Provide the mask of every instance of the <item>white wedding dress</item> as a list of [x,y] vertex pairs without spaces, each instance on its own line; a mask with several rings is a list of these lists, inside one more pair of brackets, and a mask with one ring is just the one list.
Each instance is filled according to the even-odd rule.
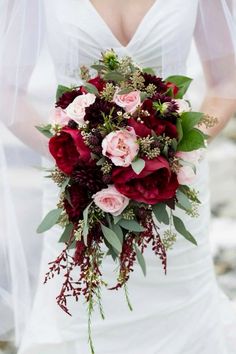
[[[115,292],[107,290],[103,292],[103,303],[106,317],[103,321],[97,312],[93,315],[93,335],[96,354],[236,354],[236,315],[230,302],[218,289],[209,247],[208,232],[210,214],[209,209],[208,168],[205,157],[200,165],[194,187],[200,192],[199,197],[202,203],[199,218],[192,219],[179,212],[179,216],[184,219],[187,227],[198,241],[198,248],[179,236],[175,245],[168,255],[168,272],[165,276],[159,260],[153,255],[150,249],[146,251],[147,267],[146,279],[137,266],[129,282],[129,294],[134,311],[130,312],[126,303],[123,291]],[[165,77],[172,74],[185,74],[187,59],[192,39],[195,34],[202,60],[208,60],[207,55],[225,35],[223,19],[216,23],[215,34],[209,42],[200,39],[206,29],[198,14],[198,4],[206,5],[205,12],[212,24],[217,16],[223,14],[221,6],[225,7],[225,3],[217,0],[156,0],[144,17],[127,46],[121,44],[89,0],[44,0],[47,26],[47,37],[58,83],[66,85],[78,84],[77,68],[81,65],[91,65],[100,55],[101,51],[112,47],[120,56],[129,55],[141,66],[154,68],[159,75]],[[87,338],[87,318],[86,307],[82,300],[78,303],[71,303],[70,308],[73,316],[69,317],[58,308],[55,298],[59,292],[62,281],[61,277],[55,278],[43,286],[44,275],[48,268],[48,262],[54,260],[62,247],[57,242],[61,230],[54,228],[45,237],[40,277],[31,316],[18,354],[86,354],[90,353]],[[45,180],[45,213],[55,207],[57,192],[52,183]],[[106,259],[103,269],[106,278],[112,286],[115,282],[116,276],[113,263],[110,259]],[[220,48],[218,44],[216,56],[211,58],[216,67],[212,77],[217,80],[221,76],[217,70]],[[62,66],[61,57],[65,58]],[[208,12],[211,7],[213,13]]]

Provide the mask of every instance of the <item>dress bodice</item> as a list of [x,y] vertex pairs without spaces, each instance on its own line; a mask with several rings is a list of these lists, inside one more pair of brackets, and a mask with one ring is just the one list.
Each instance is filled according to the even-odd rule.
[[144,67],[151,67],[155,69],[157,73],[164,77],[171,74],[183,74],[185,71],[185,66],[193,34],[196,21],[198,0],[173,0],[169,1],[161,0],[156,0],[143,18],[127,46],[122,45],[90,1],[91,0],[51,0],[45,4],[47,15],[47,23],[49,43],[49,48],[54,62],[57,78],[60,83],[69,84],[78,83],[78,70],[81,65],[91,65],[100,55],[101,51],[112,48],[121,56],[129,55],[133,57],[136,63]]

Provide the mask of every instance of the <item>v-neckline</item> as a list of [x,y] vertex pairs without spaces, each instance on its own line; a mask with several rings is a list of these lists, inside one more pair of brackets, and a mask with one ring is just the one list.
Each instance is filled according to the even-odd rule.
[[158,0],[155,0],[154,2],[147,11],[146,11],[138,25],[134,33],[129,41],[126,45],[123,45],[121,42],[113,32],[110,27],[96,8],[91,1],[92,0],[86,0],[86,1],[96,16],[98,17],[100,21],[109,33],[121,48],[126,49],[127,49],[132,45],[136,38],[138,34],[141,30],[144,24],[148,18],[151,13],[154,9]]

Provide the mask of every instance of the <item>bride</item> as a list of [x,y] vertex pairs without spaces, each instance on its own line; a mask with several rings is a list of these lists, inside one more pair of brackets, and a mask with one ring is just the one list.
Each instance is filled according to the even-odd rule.
[[[2,30],[3,38],[1,64],[1,88],[2,116],[5,123],[22,141],[46,155],[46,142],[33,127],[42,123],[42,115],[34,109],[27,94],[27,87],[45,39],[52,59],[57,83],[69,86],[78,83],[78,68],[82,65],[91,65],[101,52],[111,47],[121,56],[129,55],[141,66],[154,68],[157,74],[163,77],[175,74],[186,74],[186,60],[194,37],[202,63],[207,85],[207,91],[200,111],[218,118],[218,125],[205,131],[213,138],[219,133],[236,110],[236,64],[235,60],[236,46],[236,34],[231,14],[233,3],[226,0],[119,0],[9,0],[3,9],[5,21]],[[201,208],[199,218],[189,219],[179,212],[187,227],[199,242],[197,248],[180,237],[168,256],[168,275],[164,276],[158,260],[147,250],[147,277],[143,278],[138,268],[129,281],[129,291],[134,311],[129,312],[121,292],[104,291],[103,296],[106,318],[104,322],[96,312],[93,318],[93,335],[97,354],[230,354],[236,353],[236,317],[229,301],[220,291],[217,285],[210,253],[208,235],[209,213],[208,167],[205,157],[201,162],[194,188],[200,191]],[[84,304],[71,304],[72,318],[68,317],[57,307],[55,298],[59,291],[62,278],[55,279],[46,285],[42,285],[48,262],[55,258],[61,246],[57,242],[58,234],[56,229],[46,234],[41,264],[41,272],[30,318],[18,354],[89,354],[87,339],[87,317]],[[56,194],[50,182],[45,182],[45,212],[55,206]],[[107,281],[114,282],[111,262],[107,259],[103,268]]]

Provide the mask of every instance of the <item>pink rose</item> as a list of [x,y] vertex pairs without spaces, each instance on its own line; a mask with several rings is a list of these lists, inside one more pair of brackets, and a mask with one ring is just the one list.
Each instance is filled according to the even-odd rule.
[[191,184],[195,181],[196,175],[192,167],[187,165],[186,166],[182,166],[179,170],[177,174],[177,179],[180,185],[189,185]]
[[114,96],[114,98],[113,100],[117,105],[124,108],[126,112],[133,113],[134,113],[137,108],[137,107],[141,105],[141,101],[140,92],[138,91],[134,91],[127,94],[125,94],[119,95],[118,91]]
[[178,110],[176,111],[180,114],[185,113],[183,112],[188,112],[192,109],[191,108],[189,104],[186,100],[182,99],[175,99],[175,102],[178,106]]
[[131,126],[123,130],[112,132],[105,137],[102,142],[102,146],[103,150],[102,152],[104,156],[106,156],[111,159],[112,162],[117,166],[121,166],[126,167],[130,165],[137,154],[139,149],[139,146],[137,142],[137,137],[135,131]]
[[194,166],[196,168],[201,158],[203,153],[201,149],[200,149],[189,152],[178,152],[177,151],[176,156],[182,160],[190,164],[183,164],[178,173],[177,172],[177,177],[179,184],[184,185],[188,185],[194,183],[194,182],[196,178],[196,174],[194,170]]
[[50,118],[50,120],[52,123],[53,124],[57,124],[61,126],[66,126],[68,123],[70,119],[67,115],[64,110],[59,107],[58,107],[56,108],[55,108],[53,113]]
[[86,94],[80,95],[76,97],[72,103],[66,108],[66,113],[69,118],[73,120],[79,124],[84,124],[85,108],[88,107],[94,103],[96,99],[96,96],[93,94],[88,93]]
[[109,213],[115,216],[119,216],[128,205],[129,203],[129,198],[128,198],[117,191],[117,189],[112,185],[111,185],[107,188],[102,190],[96,193],[93,197],[95,204],[102,210],[107,213]]
[[185,161],[192,163],[198,163],[201,158],[202,158],[203,154],[203,149],[197,149],[199,150],[195,150],[188,152],[184,152],[180,151],[176,153],[176,155],[179,159],[180,158]]

